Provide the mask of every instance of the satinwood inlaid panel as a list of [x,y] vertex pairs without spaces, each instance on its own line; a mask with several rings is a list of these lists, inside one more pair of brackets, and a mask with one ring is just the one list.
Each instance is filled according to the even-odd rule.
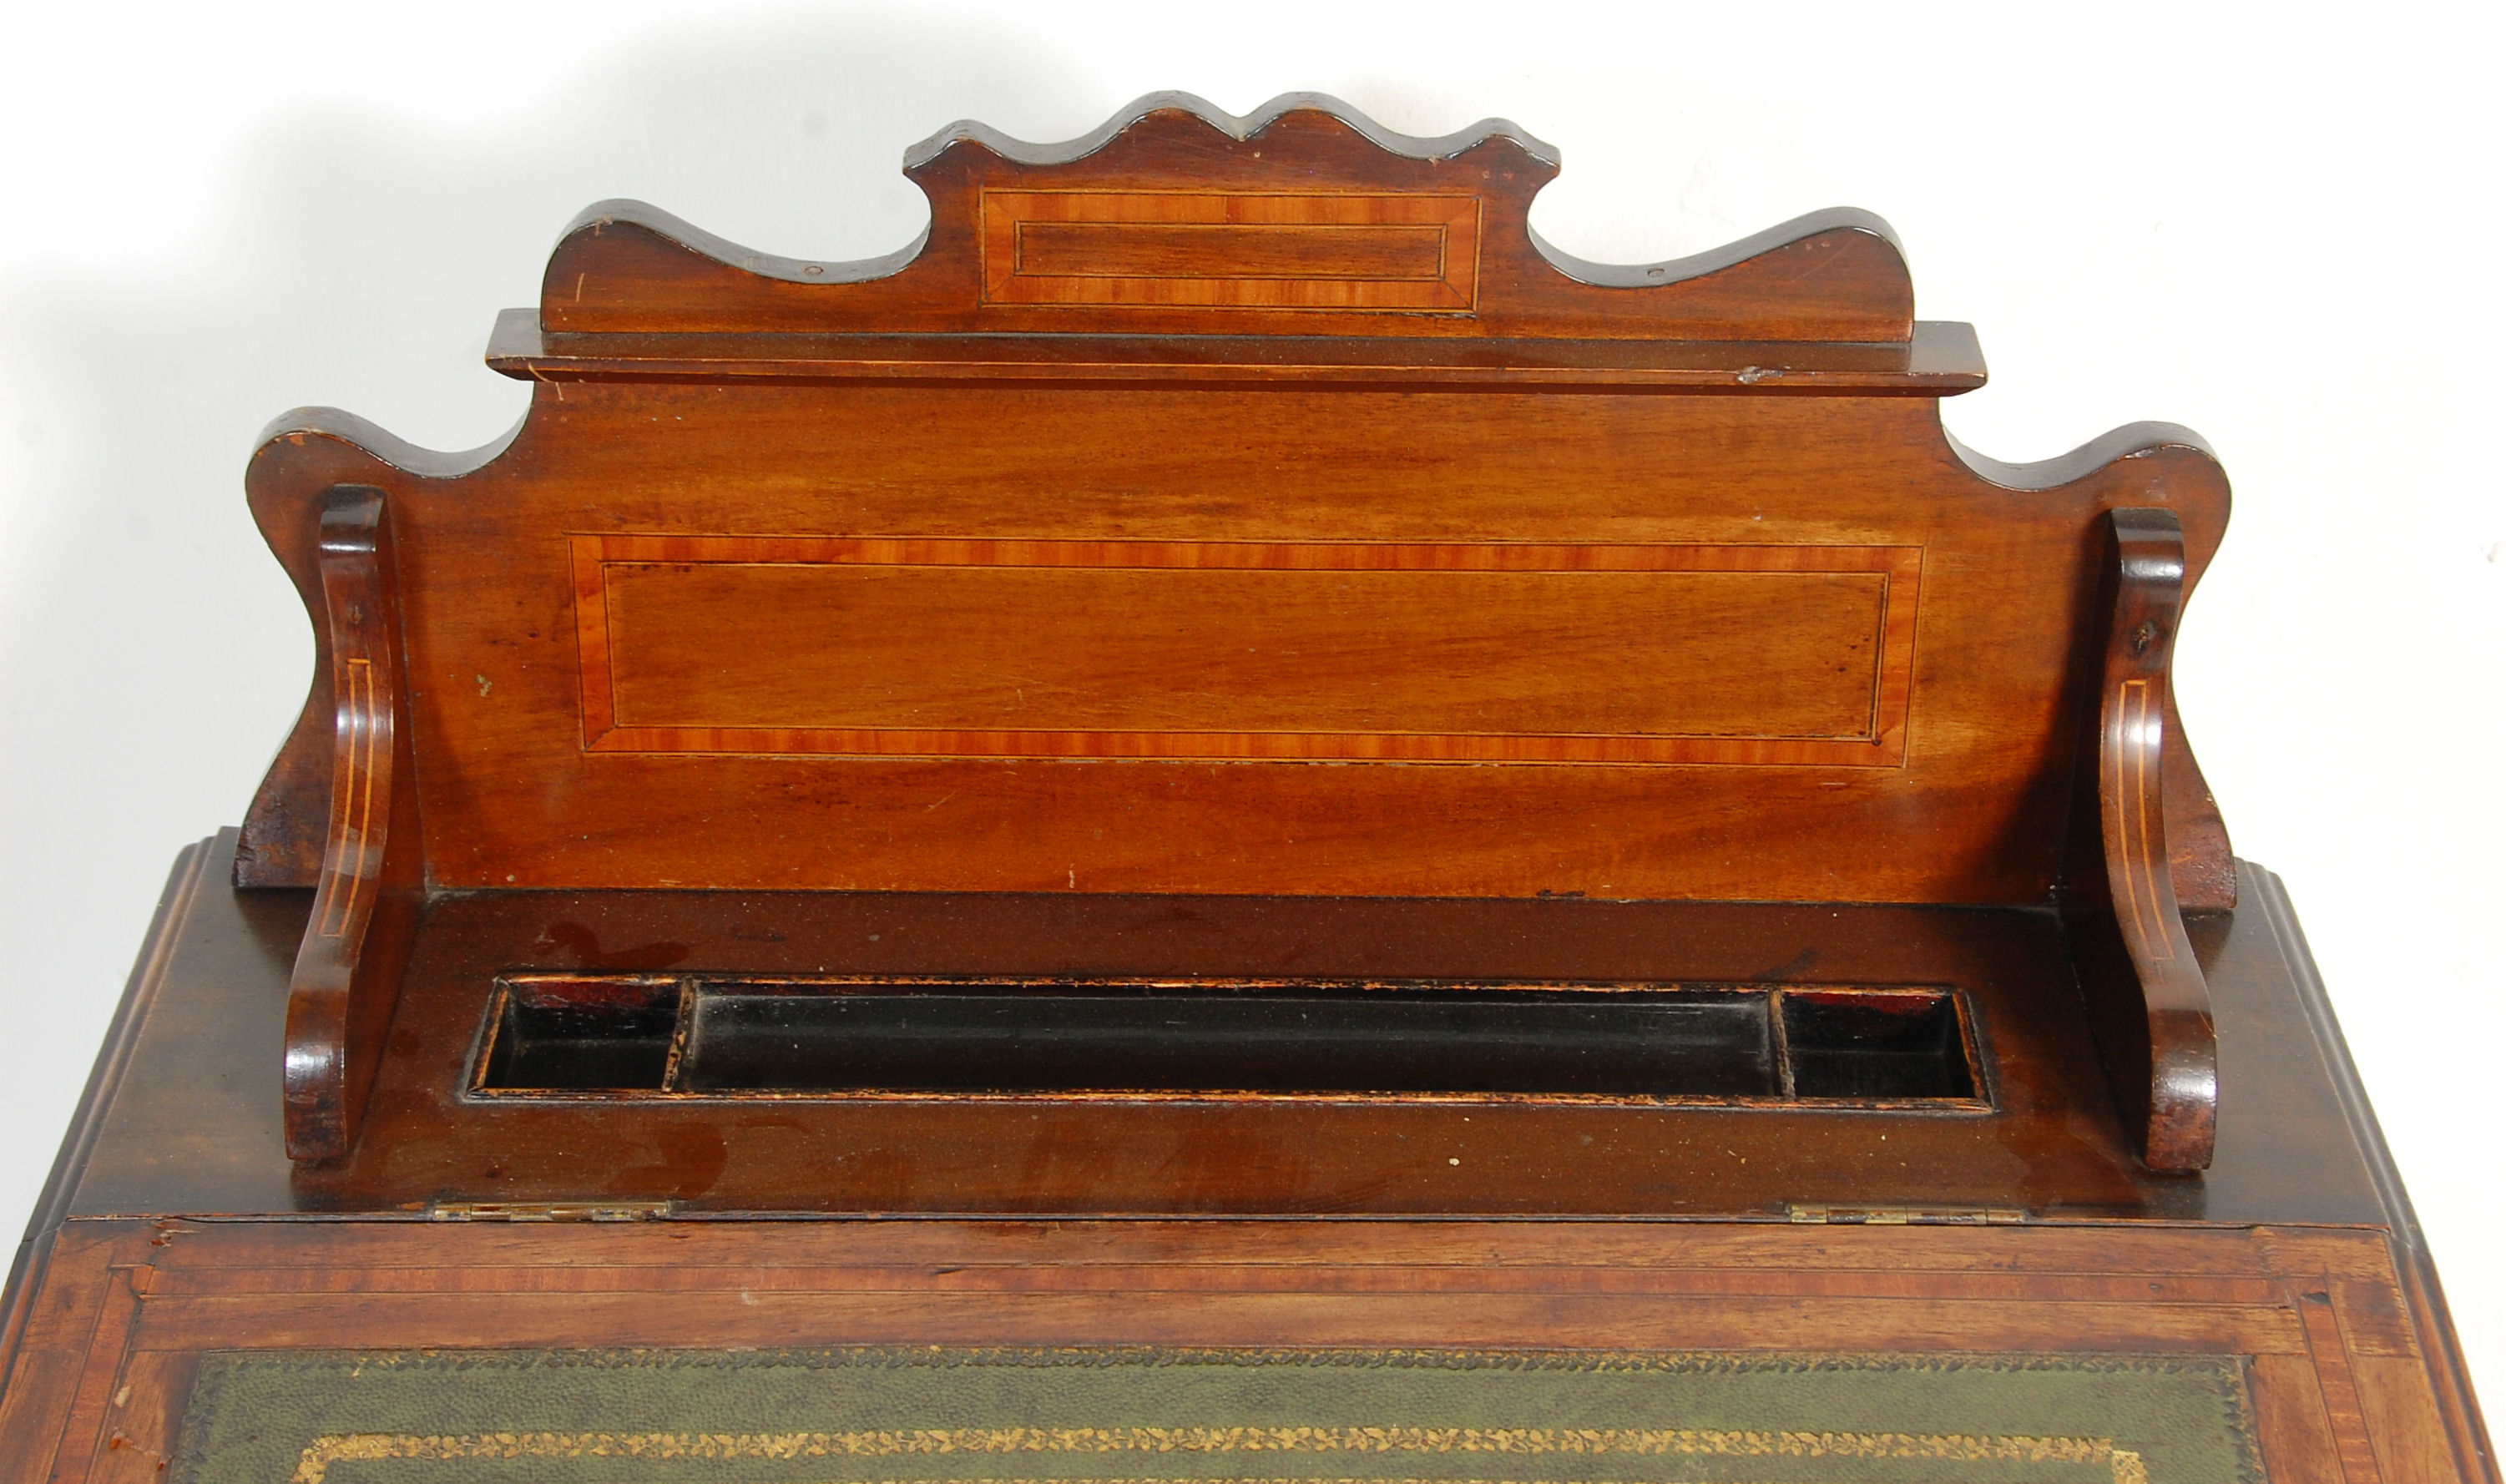
[[[587,746],[598,752],[807,754],[1006,758],[1892,765],[1902,757],[1922,551],[1916,547],[1168,542],[584,535],[572,538]],[[771,613],[779,643],[719,643]]]
[[412,476],[333,436],[276,441],[255,473],[268,521],[341,479],[385,489],[404,542],[412,717],[431,881],[448,886],[1212,892],[2041,902],[2055,872],[2072,764],[2071,726],[2091,696],[2077,627],[2094,597],[2093,524],[2103,505],[2174,503],[2201,561],[2224,519],[2225,484],[2197,449],[2099,450],[2077,478],[2041,491],[1995,488],[1941,444],[1936,412],[1919,399],[1405,393],[1305,389],[576,383],[544,388],[530,427],[502,459],[461,477]]
[[1468,312],[1477,306],[1481,199],[1477,194],[984,191],[981,206],[984,303],[1004,303]]

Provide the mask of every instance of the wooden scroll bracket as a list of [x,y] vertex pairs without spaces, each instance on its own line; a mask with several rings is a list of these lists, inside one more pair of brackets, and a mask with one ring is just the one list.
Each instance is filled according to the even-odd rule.
[[403,668],[399,598],[384,493],[370,487],[340,485],[327,491],[319,519],[318,569],[325,607],[336,719],[330,815],[324,859],[310,917],[291,974],[284,1070],[285,1136],[291,1159],[325,1159],[348,1150],[377,1064],[415,927],[422,877]]
[[2163,785],[2172,645],[2184,596],[2186,558],[2182,528],[2172,510],[2140,508],[2108,512],[2101,612],[2110,616],[2101,656],[2092,667],[2098,685],[2093,734],[2080,749],[2064,902],[2093,1026],[2120,1110],[2150,1169],[2182,1172],[2204,1170],[2212,1160],[2217,1104],[2216,1040],[2206,981],[2185,929],[2171,877]]

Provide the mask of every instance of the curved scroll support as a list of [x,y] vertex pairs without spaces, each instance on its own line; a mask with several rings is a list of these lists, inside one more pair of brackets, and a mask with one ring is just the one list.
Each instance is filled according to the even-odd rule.
[[2108,512],[2108,628],[2101,666],[2094,746],[2080,749],[2084,775],[2075,789],[2072,863],[2066,896],[2091,1017],[2119,1107],[2152,1170],[2192,1171],[2208,1167],[2214,1143],[2217,1097],[2216,1042],[2206,984],[2184,927],[2169,867],[2165,789],[2170,658],[2186,576],[2185,540],[2175,512],[2162,509],[2122,509]]
[[[2179,609],[2219,542],[2230,510],[2226,479],[2214,452],[2193,429],[2163,422],[2140,422],[2119,427],[2058,458],[2023,465],[2005,463],[1975,451],[1945,433],[1952,452],[1972,473],[2003,488],[2033,493],[2085,484],[2094,496],[2101,479],[2122,484],[2115,497],[2141,502],[2163,493],[2186,525]],[[2238,905],[2238,874],[2229,832],[2176,711],[2171,685],[2165,689],[2164,792],[2172,886],[2180,910],[2194,914],[2230,912]],[[2111,567],[2114,542],[2101,530],[2097,536]],[[2077,863],[2068,864],[2066,873],[2077,878]]]
[[404,695],[398,593],[382,491],[340,485],[327,492],[319,521],[319,574],[325,602],[335,712],[330,821],[319,885],[290,981],[284,1075],[286,1143],[291,1159],[325,1158],[347,1151],[375,1073],[414,928],[419,881],[413,779]]
[[320,515],[329,493],[343,485],[402,488],[410,480],[455,480],[483,468],[505,452],[522,431],[524,419],[485,445],[460,452],[441,452],[409,443],[363,418],[332,407],[294,408],[265,427],[246,474],[246,486],[255,521],[304,603],[315,640],[313,672],[304,706],[242,818],[233,879],[237,888],[313,888],[318,885],[329,828],[337,705],[332,681],[331,636],[321,572]]

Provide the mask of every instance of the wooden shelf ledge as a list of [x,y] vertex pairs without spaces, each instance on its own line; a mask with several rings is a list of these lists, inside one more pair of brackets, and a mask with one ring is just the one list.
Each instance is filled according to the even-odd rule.
[[1950,396],[1977,389],[1987,376],[1973,326],[1957,322],[1919,322],[1910,343],[1528,339],[1393,339],[1378,336],[775,334],[570,334],[546,332],[533,308],[502,311],[486,353],[491,369],[524,380],[659,382],[870,381],[995,383],[1019,381],[1309,386],[1370,385],[1500,390]]

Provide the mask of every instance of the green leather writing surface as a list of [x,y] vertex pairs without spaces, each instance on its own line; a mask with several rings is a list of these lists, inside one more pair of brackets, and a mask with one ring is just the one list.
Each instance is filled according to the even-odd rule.
[[1747,1356],[1452,1352],[930,1349],[756,1352],[228,1352],[203,1357],[171,1472],[175,1484],[887,1484],[1405,1481],[1507,1484],[2260,1484],[2241,1360],[2208,1357]]

